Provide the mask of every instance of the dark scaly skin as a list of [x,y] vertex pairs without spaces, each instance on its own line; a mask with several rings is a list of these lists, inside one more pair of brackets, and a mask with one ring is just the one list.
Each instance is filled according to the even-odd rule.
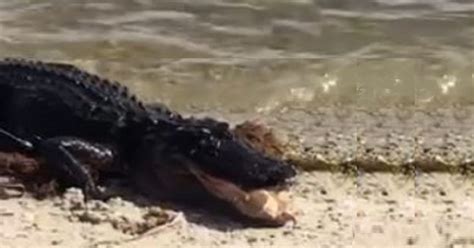
[[245,189],[252,189],[283,184],[288,179],[295,175],[295,169],[281,161],[270,158],[248,146],[231,131],[227,123],[208,118],[204,119],[185,118],[161,105],[145,105],[118,83],[103,79],[68,64],[48,63],[15,59],[0,60],[0,150],[7,151],[24,152],[43,159],[51,172],[63,185],[80,187],[90,196],[100,196],[96,183],[91,174],[91,168],[99,171],[114,170],[134,179],[139,188],[149,193],[156,191],[172,192],[165,197],[183,199],[200,198],[206,191],[192,175],[186,165],[190,164],[215,177],[227,180]]

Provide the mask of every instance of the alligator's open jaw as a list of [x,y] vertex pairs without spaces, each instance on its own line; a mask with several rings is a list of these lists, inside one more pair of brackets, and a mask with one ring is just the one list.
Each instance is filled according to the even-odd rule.
[[233,183],[210,175],[197,168],[196,166],[188,165],[190,171],[206,189],[209,193],[218,198],[229,203],[238,211],[245,216],[264,225],[281,226],[289,222],[295,222],[295,217],[288,211],[288,200],[283,192],[273,192],[263,189],[249,191],[245,191]]

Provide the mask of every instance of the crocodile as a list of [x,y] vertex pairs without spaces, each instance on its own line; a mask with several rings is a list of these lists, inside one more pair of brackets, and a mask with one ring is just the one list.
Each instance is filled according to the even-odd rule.
[[[0,61],[0,151],[17,152],[41,159],[47,167],[47,171],[64,187],[77,187],[82,189],[88,198],[101,198],[104,194],[100,187],[102,176],[113,175],[130,179],[138,189],[146,194],[155,194],[160,197],[180,201],[201,202],[211,198],[233,200],[227,195],[231,191],[249,197],[245,192],[255,192],[264,188],[285,185],[297,174],[295,168],[283,160],[274,158],[254,148],[235,134],[227,122],[207,117],[201,118],[185,117],[162,104],[152,104],[141,101],[122,84],[101,77],[70,64],[64,63],[14,58],[5,58]],[[262,216],[249,216],[257,220]]]

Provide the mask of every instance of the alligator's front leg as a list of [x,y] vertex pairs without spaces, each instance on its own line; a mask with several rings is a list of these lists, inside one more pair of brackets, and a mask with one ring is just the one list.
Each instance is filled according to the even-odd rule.
[[4,149],[8,150],[13,149],[18,149],[28,151],[33,149],[33,147],[32,143],[19,137],[0,127],[0,149]]
[[91,168],[98,169],[103,166],[111,166],[115,161],[115,155],[111,149],[102,145],[88,142],[80,139],[68,137],[57,137],[38,142],[35,149],[44,159],[51,173],[65,186],[74,186],[83,189],[86,196],[90,196],[96,198],[101,198],[104,196],[97,187],[91,172]]

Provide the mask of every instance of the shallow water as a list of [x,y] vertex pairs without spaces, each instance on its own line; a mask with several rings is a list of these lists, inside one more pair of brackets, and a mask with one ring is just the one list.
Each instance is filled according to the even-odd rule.
[[308,109],[318,106],[338,106],[345,105],[366,107],[393,106],[459,106],[474,104],[474,2],[470,0],[281,0],[186,0],[160,1],[144,0],[70,1],[48,0],[12,0],[0,2],[0,56],[18,56],[73,63],[126,84],[148,101],[162,101],[179,110],[220,108],[224,111],[259,113],[293,105]]

